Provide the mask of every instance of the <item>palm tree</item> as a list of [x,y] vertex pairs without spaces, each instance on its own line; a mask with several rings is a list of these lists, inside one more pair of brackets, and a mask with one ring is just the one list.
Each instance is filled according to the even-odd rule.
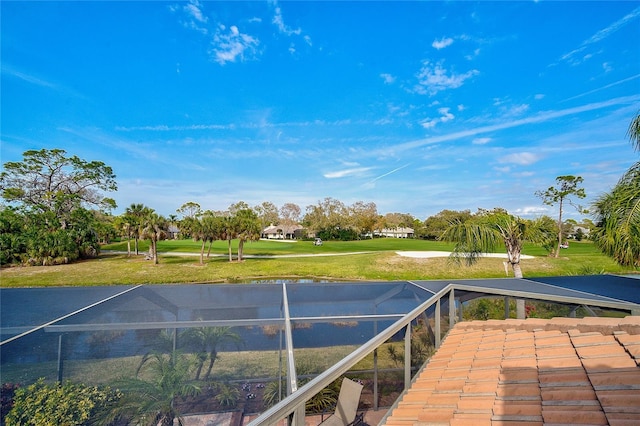
[[503,210],[496,210],[492,211],[482,211],[466,221],[454,221],[444,232],[440,240],[456,243],[451,257],[458,261],[463,258],[468,265],[474,264],[484,253],[494,252],[502,242],[505,246],[508,260],[516,278],[522,278],[523,276],[520,264],[522,247],[524,242],[542,243],[549,239],[548,229],[543,226],[542,222],[536,221],[527,221],[509,214]]
[[180,227],[182,231],[186,234],[191,236],[194,241],[201,241],[200,260],[200,264],[203,265],[204,263],[204,250],[206,242],[205,234],[203,224],[203,217],[189,216],[180,221]]
[[150,209],[142,204],[131,204],[131,206],[126,208],[125,215],[129,218],[128,220],[130,224],[132,233],[134,238],[134,244],[135,254],[138,255],[139,253],[138,247],[138,243],[140,235],[141,224],[143,217],[147,215]]
[[165,218],[159,215],[152,210],[149,210],[146,216],[142,217],[141,228],[141,237],[150,239],[150,254],[153,258],[154,264],[158,264],[157,245],[158,241],[166,238],[167,232],[166,233],[167,222]]
[[139,374],[134,378],[127,378],[118,380],[113,384],[124,394],[119,404],[107,412],[102,420],[108,422],[123,418],[129,420],[131,424],[150,426],[173,426],[175,418],[182,425],[181,415],[175,406],[176,398],[181,397],[194,396],[200,393],[200,388],[196,385],[189,382],[189,376],[191,364],[185,356],[175,351],[168,354],[155,353],[145,359],[145,367],[139,372],[149,378],[142,379]]
[[227,240],[228,246],[228,250],[229,262],[232,262],[233,258],[232,257],[232,240],[237,237],[238,233],[237,228],[238,228],[237,221],[235,216],[225,216],[223,219],[224,224],[223,227],[222,237]]
[[[640,266],[640,162],[636,162],[622,177],[610,193],[606,193],[597,199],[593,206],[594,215],[596,219],[597,226],[592,238],[601,251],[612,258],[622,266]],[[631,120],[627,134],[635,150],[640,151],[640,112]]]
[[633,118],[628,128],[627,135],[630,139],[634,148],[638,151],[640,151],[640,113],[638,113],[635,118]]
[[242,341],[241,337],[229,327],[197,327],[185,331],[183,336],[184,341],[196,348],[196,352],[198,364],[196,375],[196,381],[200,378],[201,372],[208,355],[209,363],[205,376],[205,380],[209,378],[214,364],[218,356],[218,352],[222,344],[229,343],[234,343],[237,345]]
[[261,228],[259,218],[253,210],[247,209],[243,209],[236,213],[237,236],[239,240],[238,251],[238,261],[243,261],[243,249],[245,241],[257,241],[260,237]]
[[131,255],[131,238],[133,235],[133,228],[132,221],[133,223],[132,217],[126,214],[124,214],[115,218],[114,225],[118,231],[119,230],[121,236],[126,236],[127,240],[127,256],[130,257]]

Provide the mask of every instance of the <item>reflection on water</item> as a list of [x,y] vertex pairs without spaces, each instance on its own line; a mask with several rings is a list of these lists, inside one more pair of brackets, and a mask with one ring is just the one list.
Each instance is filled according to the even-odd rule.
[[229,284],[230,283],[261,284],[278,284],[287,283],[285,284],[294,283],[326,283],[343,282],[339,280],[334,280],[315,278],[282,278],[274,277],[272,278],[265,278],[249,280],[242,280],[228,279]]

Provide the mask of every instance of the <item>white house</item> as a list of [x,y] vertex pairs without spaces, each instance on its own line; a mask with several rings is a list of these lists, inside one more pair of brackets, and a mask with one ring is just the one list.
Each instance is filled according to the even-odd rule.
[[271,224],[262,231],[261,237],[268,239],[291,239],[300,238],[303,228],[300,224],[290,225],[275,225]]
[[414,238],[414,229],[407,227],[400,227],[396,228],[385,228],[381,230],[374,230],[374,236],[382,237],[399,238]]

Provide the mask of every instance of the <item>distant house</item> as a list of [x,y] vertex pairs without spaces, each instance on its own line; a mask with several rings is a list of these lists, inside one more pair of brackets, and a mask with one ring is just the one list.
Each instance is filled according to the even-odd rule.
[[178,239],[180,231],[178,227],[174,224],[170,224],[167,229],[167,239]]
[[302,238],[302,232],[304,228],[300,224],[290,225],[275,225],[271,224],[262,231],[261,238],[272,239],[293,239]]
[[400,227],[396,228],[385,228],[381,230],[374,230],[374,236],[378,237],[401,238],[414,238],[414,229],[407,227]]
[[589,228],[578,225],[572,228],[571,235],[569,235],[569,238],[576,238],[576,235],[580,234],[585,238],[589,238],[590,234],[590,230]]

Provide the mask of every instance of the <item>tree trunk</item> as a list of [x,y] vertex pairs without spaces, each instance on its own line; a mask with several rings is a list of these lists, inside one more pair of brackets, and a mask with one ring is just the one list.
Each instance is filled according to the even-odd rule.
[[210,359],[207,372],[205,378],[205,379],[209,379],[212,369],[213,366],[217,357],[217,352],[216,350],[212,350],[210,354]]
[[558,242],[555,253],[555,258],[558,258],[559,256],[560,251],[562,242],[562,219],[563,201],[561,197],[559,204],[559,216],[557,226],[558,224]]
[[209,239],[209,244],[207,252],[207,259],[211,258],[210,257],[211,249],[212,249],[213,239],[211,239],[210,241]]
[[230,239],[228,239],[228,248],[229,262],[232,262],[232,251],[231,244],[232,240]]
[[511,265],[515,278],[523,278],[522,271],[520,266],[521,254],[521,244],[517,241],[510,239],[505,239],[505,245],[507,250],[507,254],[508,260]]
[[138,237],[137,236],[134,238],[134,242],[135,254],[138,255],[139,255],[138,241]]
[[130,237],[128,237],[127,240],[127,257],[130,257],[131,255],[131,246]]
[[202,242],[200,254],[200,264],[203,265],[204,263],[204,250],[206,242],[203,238]]
[[153,238],[152,237],[151,243],[152,255],[154,263],[155,264],[157,265],[159,262],[158,263],[157,246],[157,240],[156,240]]
[[209,355],[205,352],[200,352],[202,353],[198,353],[198,363],[195,378],[195,380],[199,380],[206,358]]
[[512,269],[514,273],[514,277],[517,278],[523,278],[523,276],[520,264],[519,262],[515,263],[512,263]]
[[238,262],[242,261],[243,259],[243,248],[244,242],[241,238],[239,241],[238,252]]

